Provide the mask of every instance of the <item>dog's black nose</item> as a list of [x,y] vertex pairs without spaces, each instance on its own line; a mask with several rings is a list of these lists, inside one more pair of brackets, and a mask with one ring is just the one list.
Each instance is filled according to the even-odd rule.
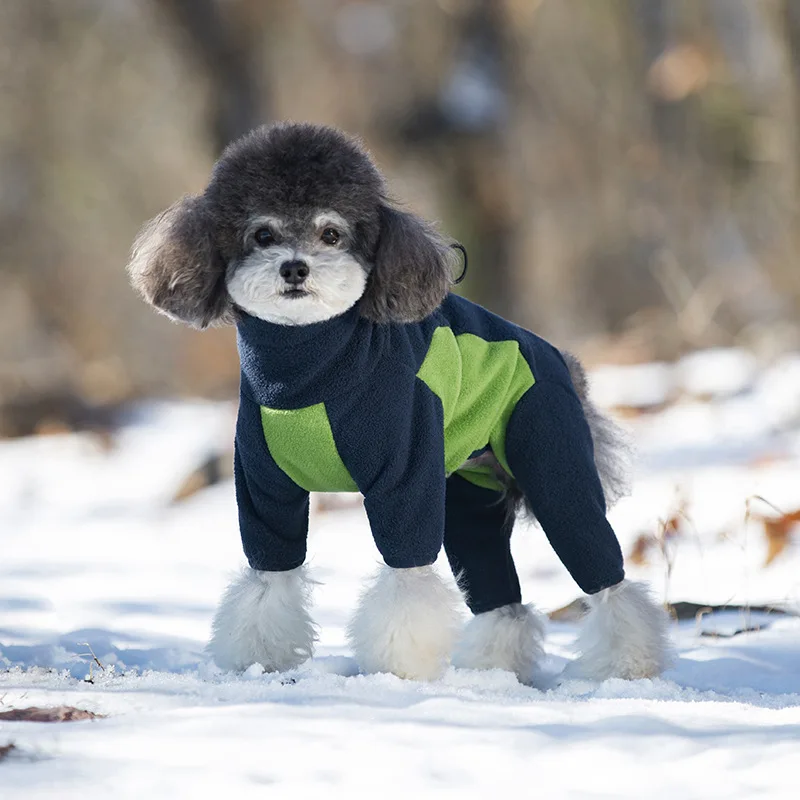
[[280,267],[280,276],[288,283],[296,286],[302,284],[309,274],[309,269],[306,263],[300,260],[285,261]]

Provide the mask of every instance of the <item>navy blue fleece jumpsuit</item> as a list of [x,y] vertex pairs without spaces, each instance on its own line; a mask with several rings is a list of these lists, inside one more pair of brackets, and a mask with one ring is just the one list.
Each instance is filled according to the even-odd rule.
[[305,326],[281,326],[243,315],[237,325],[242,374],[235,452],[235,476],[242,542],[250,565],[257,570],[286,571],[302,564],[306,554],[309,491],[362,491],[375,543],[387,565],[397,568],[429,565],[443,546],[476,614],[520,600],[520,587],[510,552],[511,526],[498,484],[489,471],[466,463],[488,449],[520,486],[556,553],[582,590],[591,594],[618,583],[624,576],[621,549],[605,515],[605,501],[594,461],[591,435],[563,357],[553,346],[533,334],[454,294],[432,315],[419,323],[378,325],[361,318],[356,307],[332,320]]

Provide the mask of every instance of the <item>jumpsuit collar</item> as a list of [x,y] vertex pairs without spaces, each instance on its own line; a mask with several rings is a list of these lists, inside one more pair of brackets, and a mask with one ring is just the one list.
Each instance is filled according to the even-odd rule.
[[356,305],[343,314],[321,322],[300,326],[282,325],[265,321],[240,311],[237,323],[237,344],[241,362],[243,386],[260,405],[280,409],[295,409],[317,404],[354,388],[359,382],[363,382],[388,341],[388,329],[363,319]]

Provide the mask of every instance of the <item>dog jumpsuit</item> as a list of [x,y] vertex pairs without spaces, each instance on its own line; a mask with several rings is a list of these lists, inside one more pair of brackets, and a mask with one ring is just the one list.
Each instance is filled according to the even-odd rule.
[[305,560],[310,491],[361,491],[377,549],[389,567],[406,568],[433,564],[442,546],[475,614],[521,600],[519,583],[510,552],[511,523],[496,476],[475,457],[489,450],[522,491],[558,556],[581,589],[591,595],[624,579],[623,560],[618,541],[606,518],[604,495],[594,461],[592,437],[562,355],[545,340],[452,293],[437,311],[420,323],[376,325],[361,317],[356,307],[333,319],[304,326],[281,326],[242,314],[237,325],[241,370],[241,393],[235,445],[235,481],[243,546],[251,568],[272,571],[291,570]]

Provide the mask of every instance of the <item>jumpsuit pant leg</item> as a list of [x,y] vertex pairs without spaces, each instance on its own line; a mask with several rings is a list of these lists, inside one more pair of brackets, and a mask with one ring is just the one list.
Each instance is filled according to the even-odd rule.
[[478,486],[455,474],[447,480],[446,495],[444,548],[452,570],[466,594],[467,605],[474,614],[483,613],[508,604],[521,602],[521,590],[510,548],[510,539],[513,526],[513,515],[508,513],[504,497],[500,492]]
[[615,534],[606,517],[606,505],[594,457],[592,436],[577,395],[566,387],[552,382],[540,382],[531,387],[519,401],[508,423],[505,444],[508,464],[527,501],[559,558],[583,591],[591,595],[618,583],[624,578],[623,556]]

